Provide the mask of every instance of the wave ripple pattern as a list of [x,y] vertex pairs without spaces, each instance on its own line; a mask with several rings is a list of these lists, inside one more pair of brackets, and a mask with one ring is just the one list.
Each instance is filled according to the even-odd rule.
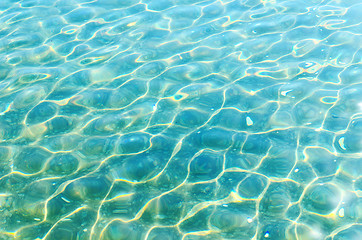
[[82,0],[0,0],[0,239],[41,240],[256,240],[362,240],[362,50],[362,3],[357,0]]

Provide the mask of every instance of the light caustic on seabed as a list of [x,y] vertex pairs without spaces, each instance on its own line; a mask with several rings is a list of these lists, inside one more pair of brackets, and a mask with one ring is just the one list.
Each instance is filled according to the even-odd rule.
[[13,1],[5,0],[0,3],[0,209],[0,239],[108,239],[176,239],[190,240],[203,239],[317,239],[340,240],[362,239],[361,213],[362,99],[360,14],[362,6],[358,1],[306,1],[172,0],[133,0]]

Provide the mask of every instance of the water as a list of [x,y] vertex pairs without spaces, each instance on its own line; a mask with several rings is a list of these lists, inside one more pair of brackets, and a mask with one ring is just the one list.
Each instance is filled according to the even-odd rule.
[[145,239],[176,240],[227,239],[322,240],[362,240],[362,166],[362,112],[361,23],[362,5],[359,0],[333,1],[311,0],[306,1],[258,0],[53,0],[1,0],[0,8],[0,239],[22,239],[71,240],[75,239],[132,240]]

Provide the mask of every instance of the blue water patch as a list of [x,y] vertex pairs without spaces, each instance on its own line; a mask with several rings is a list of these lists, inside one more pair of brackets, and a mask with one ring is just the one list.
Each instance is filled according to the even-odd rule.
[[357,0],[134,0],[1,0],[0,5],[0,239],[43,240],[241,240],[358,240],[362,239],[362,109],[361,24],[362,4]]

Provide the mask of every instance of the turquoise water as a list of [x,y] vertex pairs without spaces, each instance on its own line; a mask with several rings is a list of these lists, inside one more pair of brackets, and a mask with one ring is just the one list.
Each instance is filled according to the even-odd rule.
[[216,240],[220,239],[327,240],[362,240],[362,109],[361,24],[362,4],[357,0],[334,1],[312,0],[91,0],[0,0],[0,239],[89,240]]

